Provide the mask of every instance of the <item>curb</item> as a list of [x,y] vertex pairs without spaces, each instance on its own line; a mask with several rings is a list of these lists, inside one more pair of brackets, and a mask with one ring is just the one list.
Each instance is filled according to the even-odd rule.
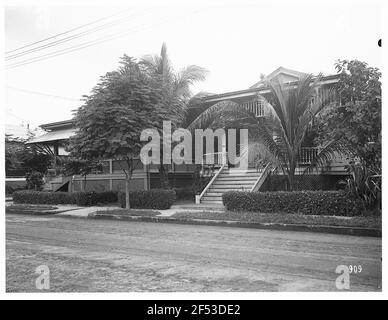
[[280,230],[285,231],[293,231],[312,232],[336,234],[359,236],[381,237],[382,232],[378,229],[354,227],[331,226],[315,225],[288,224],[274,223],[248,223],[235,221],[195,219],[189,219],[165,217],[164,218],[158,217],[133,216],[125,215],[115,215],[99,213],[91,213],[87,218],[98,219],[102,219],[119,220],[139,222],[170,223],[181,224],[214,226],[227,227],[252,228],[257,229]]

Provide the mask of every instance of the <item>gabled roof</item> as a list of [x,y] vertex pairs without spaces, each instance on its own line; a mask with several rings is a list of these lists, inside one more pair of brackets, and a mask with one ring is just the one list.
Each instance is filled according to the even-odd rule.
[[250,87],[251,88],[257,88],[264,85],[265,81],[272,80],[272,79],[277,77],[282,78],[281,81],[290,82],[294,81],[298,81],[301,78],[307,75],[306,73],[282,67],[279,67],[271,73]]
[[46,131],[46,133],[28,140],[27,144],[40,143],[45,143],[54,141],[67,140],[75,134],[76,130],[74,127],[74,120],[65,120],[61,121],[44,124],[39,127]]

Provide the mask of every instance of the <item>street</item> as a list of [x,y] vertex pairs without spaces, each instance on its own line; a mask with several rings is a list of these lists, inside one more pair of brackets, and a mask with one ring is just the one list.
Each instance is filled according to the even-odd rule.
[[41,265],[48,266],[50,273],[50,292],[77,292],[208,291],[244,291],[248,292],[267,291],[336,291],[337,265],[360,266],[361,272],[350,274],[350,291],[381,291],[381,238],[362,237],[315,233],[188,225],[65,218],[50,216],[34,216],[6,214],[6,292],[36,292],[45,291],[36,288],[36,280],[40,275],[34,271]]

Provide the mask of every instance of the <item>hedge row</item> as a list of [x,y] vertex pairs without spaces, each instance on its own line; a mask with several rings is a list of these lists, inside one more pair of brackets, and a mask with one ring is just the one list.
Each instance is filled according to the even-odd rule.
[[[125,207],[125,193],[123,192],[112,191],[98,192],[46,192],[26,190],[24,191],[17,191],[13,193],[13,199],[14,203],[25,204],[51,204],[55,205],[62,204],[74,204],[80,206],[90,206],[107,203],[118,203],[123,207]],[[169,209],[175,200],[176,194],[174,190],[164,190],[155,189],[147,191],[130,191],[130,204],[131,208],[164,209]]]
[[6,185],[5,187],[5,191],[6,195],[11,195],[15,192],[17,191],[26,190],[26,186],[12,186]]
[[223,202],[227,210],[236,211],[251,211],[267,213],[294,213],[299,214],[322,215],[355,216],[362,213],[363,207],[361,202],[353,198],[344,191],[315,191],[273,192],[253,192],[231,191],[223,194]]
[[[174,190],[154,189],[146,191],[130,191],[129,197],[130,203],[131,208],[159,209],[169,209],[174,202],[176,198],[176,194]],[[125,193],[123,192],[118,193],[119,203],[123,209],[125,207]]]
[[181,187],[179,188],[174,188],[174,190],[176,193],[176,200],[195,200],[195,197],[196,193],[193,187]]
[[13,202],[22,204],[74,204],[80,206],[90,206],[107,203],[117,202],[118,198],[117,191],[93,192],[47,192],[33,191],[27,190],[25,191],[17,191],[13,193]]

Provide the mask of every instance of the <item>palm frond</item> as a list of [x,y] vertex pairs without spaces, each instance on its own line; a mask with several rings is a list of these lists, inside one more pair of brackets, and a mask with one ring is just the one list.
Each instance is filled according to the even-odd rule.
[[319,151],[317,155],[310,165],[304,170],[303,174],[309,174],[320,167],[326,166],[329,162],[334,160],[339,155],[345,155],[349,157],[354,157],[355,153],[347,144],[344,139],[340,138],[341,139],[336,139],[331,141],[324,146]]
[[289,166],[289,155],[287,151],[287,146],[285,146],[284,141],[281,137],[276,135],[273,130],[273,129],[277,128],[268,123],[272,120],[263,118],[258,118],[256,127],[249,131],[251,137],[254,142],[258,143],[264,147],[274,158],[278,159],[275,164],[285,170],[288,170]]
[[153,73],[157,74],[158,72],[159,74],[159,67],[161,64],[161,60],[159,56],[155,55],[146,55],[145,57],[144,55],[140,61],[140,64]]
[[309,126],[313,118],[324,108],[331,102],[332,98],[332,94],[333,90],[331,89],[326,91],[319,95],[315,95],[312,102],[308,102],[309,106],[305,110],[298,120],[298,125],[296,128],[293,144],[299,150]]
[[280,121],[283,128],[285,132],[289,131],[289,125],[287,124],[289,117],[287,105],[289,99],[288,94],[289,96],[289,91],[284,84],[280,83],[279,78],[274,78],[276,79],[268,80],[265,82],[268,87],[270,91],[270,94],[263,95],[264,99],[268,100],[268,105],[272,108],[273,112],[277,117]]
[[242,121],[247,118],[252,118],[253,114],[247,111],[247,110],[236,103],[231,101],[222,101],[215,104],[207,109],[191,122],[187,128],[188,130],[193,131],[196,129],[210,128],[214,123],[219,122],[217,123],[224,122],[225,125],[228,122]]
[[190,86],[196,82],[204,81],[208,72],[207,70],[201,67],[193,65],[189,65],[183,69],[177,74],[175,76],[173,82],[173,91],[175,94],[183,96],[185,99],[189,99],[191,96]]

